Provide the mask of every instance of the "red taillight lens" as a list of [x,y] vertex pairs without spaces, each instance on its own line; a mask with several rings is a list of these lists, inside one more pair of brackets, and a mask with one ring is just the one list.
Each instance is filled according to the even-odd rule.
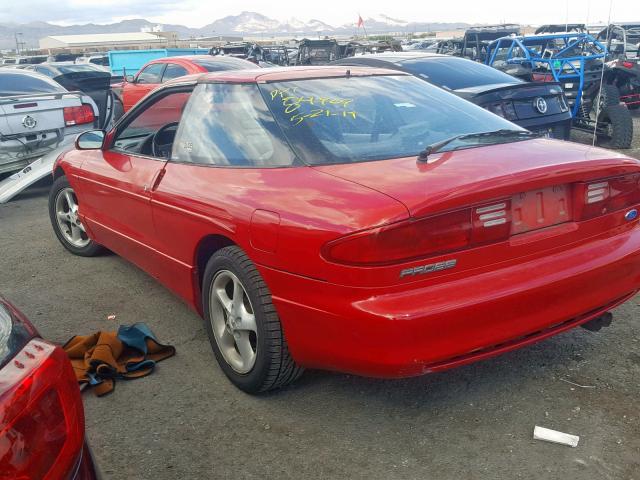
[[623,61],[622,63],[623,67],[630,69],[634,67],[634,63],[632,62],[627,61]]
[[83,104],[78,107],[67,107],[63,108],[63,113],[65,124],[66,126],[70,126],[91,123],[93,122],[95,118],[92,106],[89,104]]
[[38,339],[33,339],[1,370],[0,393],[0,478],[25,479],[37,478],[50,479],[68,478],[79,459],[84,441],[84,416],[80,392],[72,369],[64,350]]
[[458,211],[418,220],[412,220],[378,228],[342,238],[327,244],[323,252],[325,257],[329,260],[340,263],[360,265],[374,265],[386,264],[459,249],[469,245],[471,237],[471,213],[469,209]]
[[532,80],[535,82],[555,82],[555,80],[552,74],[551,74],[532,73]]
[[574,218],[577,220],[585,220],[589,219],[625,208],[640,203],[640,174],[632,174],[594,182],[577,184],[575,188],[575,199],[574,203],[576,210]]
[[323,250],[323,256],[332,262],[355,265],[382,265],[442,254],[463,249],[475,245],[498,241],[508,238],[511,226],[510,200],[498,202],[416,220],[411,220],[358,233],[328,243]]

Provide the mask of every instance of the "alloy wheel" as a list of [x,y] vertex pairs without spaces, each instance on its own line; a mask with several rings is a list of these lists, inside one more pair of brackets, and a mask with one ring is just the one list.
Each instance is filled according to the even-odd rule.
[[56,218],[59,229],[67,242],[75,247],[82,248],[89,244],[90,240],[80,220],[78,209],[78,202],[74,190],[68,187],[60,190],[56,197],[55,204]]
[[242,283],[236,275],[228,270],[220,270],[215,276],[210,289],[210,321],[217,345],[225,360],[233,370],[240,374],[245,374],[251,371],[255,363],[257,355],[257,343],[258,335],[254,311],[248,295]]

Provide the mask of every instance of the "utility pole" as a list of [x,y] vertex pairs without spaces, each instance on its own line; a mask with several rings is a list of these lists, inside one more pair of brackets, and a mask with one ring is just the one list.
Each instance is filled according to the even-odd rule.
[[24,48],[25,42],[23,41],[19,41],[18,39],[18,35],[22,36],[23,34],[19,32],[17,32],[14,34],[16,46],[16,55],[19,56],[21,52],[21,46],[23,46]]

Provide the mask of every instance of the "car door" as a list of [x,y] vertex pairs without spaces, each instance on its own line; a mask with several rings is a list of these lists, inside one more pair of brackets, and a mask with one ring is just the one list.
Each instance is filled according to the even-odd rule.
[[[126,120],[108,135],[101,150],[88,151],[82,164],[78,188],[82,203],[83,216],[96,241],[135,263],[152,274],[156,274],[157,260],[154,256],[155,248],[155,234],[150,205],[151,194],[161,178],[166,161],[152,146],[153,138],[159,131],[164,144],[171,141],[181,117],[183,107],[190,95],[190,90],[183,88],[161,90],[137,106]],[[162,112],[163,120],[174,125],[173,130],[161,131],[163,125],[158,122],[158,112]],[[172,118],[167,117],[167,105],[172,105]]]
[[135,104],[155,88],[161,84],[166,63],[154,63],[144,67],[137,75],[133,82],[126,83],[122,95],[123,106],[125,112],[132,108]]

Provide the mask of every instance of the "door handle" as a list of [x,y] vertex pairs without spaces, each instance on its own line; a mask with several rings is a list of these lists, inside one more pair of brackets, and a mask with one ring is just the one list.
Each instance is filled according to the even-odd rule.
[[151,182],[151,186],[148,184],[144,184],[143,189],[145,193],[147,193],[155,191],[160,183],[165,173],[165,169],[164,168],[162,169],[156,173]]

